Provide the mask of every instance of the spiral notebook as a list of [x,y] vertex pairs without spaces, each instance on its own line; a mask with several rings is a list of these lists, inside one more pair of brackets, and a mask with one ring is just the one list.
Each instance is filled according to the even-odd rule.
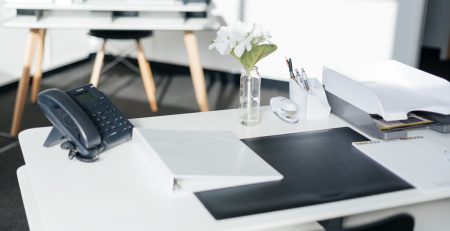
[[446,186],[450,186],[450,151],[446,147],[433,142],[426,139],[421,136],[416,136],[403,139],[385,142],[377,141],[355,142],[352,145],[368,156],[408,182],[418,188],[424,190],[432,190]]

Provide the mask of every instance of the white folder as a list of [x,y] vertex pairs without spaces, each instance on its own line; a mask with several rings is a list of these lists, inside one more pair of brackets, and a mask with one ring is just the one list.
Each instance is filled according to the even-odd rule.
[[154,130],[138,128],[133,128],[133,143],[138,152],[140,152],[150,169],[161,184],[163,190],[171,193],[178,192],[193,192],[242,185],[280,180],[284,177],[242,142],[232,133],[228,131],[184,131],[162,130]]

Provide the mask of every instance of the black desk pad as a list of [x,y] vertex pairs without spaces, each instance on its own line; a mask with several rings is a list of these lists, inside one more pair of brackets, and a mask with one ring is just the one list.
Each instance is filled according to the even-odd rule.
[[369,140],[348,127],[324,130],[246,139],[242,141],[284,176],[284,180],[272,182],[263,183],[199,192],[195,194],[211,214],[218,220],[273,211],[318,204],[384,193],[413,188],[412,186],[354,148],[351,143],[358,141],[364,141]]

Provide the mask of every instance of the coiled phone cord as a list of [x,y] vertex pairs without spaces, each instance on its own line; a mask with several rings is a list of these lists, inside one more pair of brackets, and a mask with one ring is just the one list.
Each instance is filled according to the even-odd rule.
[[74,157],[75,158],[80,161],[88,163],[94,162],[99,159],[100,151],[99,151],[91,157],[86,157],[81,155],[76,151],[76,147],[74,146],[72,142],[68,141],[61,143],[61,148],[64,149],[69,150],[68,157],[71,161]]

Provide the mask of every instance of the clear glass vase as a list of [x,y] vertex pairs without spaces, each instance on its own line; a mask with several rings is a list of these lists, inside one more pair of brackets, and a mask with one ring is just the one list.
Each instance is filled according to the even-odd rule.
[[240,84],[240,95],[239,116],[239,120],[242,125],[249,126],[253,126],[258,125],[261,119],[260,112],[260,95],[261,79],[256,66],[255,65],[252,69],[248,70],[244,69],[241,71]]

